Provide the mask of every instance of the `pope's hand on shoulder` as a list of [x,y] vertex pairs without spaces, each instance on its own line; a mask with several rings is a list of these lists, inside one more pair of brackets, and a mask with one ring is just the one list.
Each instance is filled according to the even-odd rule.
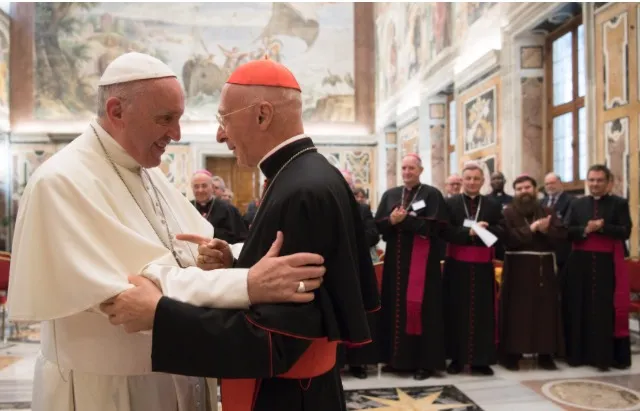
[[[326,269],[321,265],[325,262],[322,256],[310,253],[299,253],[286,256],[278,256],[284,240],[282,233],[278,232],[276,239],[267,254],[250,269],[247,276],[247,291],[251,304],[274,303],[306,303],[314,300],[314,291],[321,286]],[[130,333],[149,330],[153,328],[156,307],[162,296],[160,289],[150,280],[143,276],[129,276],[129,282],[135,286],[104,302],[99,308],[108,316],[112,325],[122,325],[126,331]],[[234,258],[225,256],[226,251],[217,249],[220,247],[230,249],[226,241],[205,239],[206,243],[198,244],[207,255],[220,266],[226,263],[224,258]],[[215,246],[210,248],[209,244]]]

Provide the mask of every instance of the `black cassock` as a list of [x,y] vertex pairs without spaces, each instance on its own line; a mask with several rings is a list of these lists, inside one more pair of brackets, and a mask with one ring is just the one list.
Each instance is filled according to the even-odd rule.
[[496,346],[497,335],[496,320],[497,303],[496,296],[496,285],[493,262],[494,254],[493,247],[489,248],[478,237],[469,235],[470,228],[463,226],[466,219],[488,222],[488,230],[500,239],[502,230],[499,225],[502,218],[502,205],[489,196],[478,196],[473,199],[463,193],[447,199],[447,203],[450,220],[444,235],[448,243],[447,256],[443,273],[446,327],[447,356],[461,365],[480,366],[495,364],[497,359]]
[[[386,244],[382,285],[382,306],[378,331],[382,362],[397,370],[412,371],[420,369],[432,371],[445,369],[445,355],[442,288],[442,279],[438,249],[435,245],[443,225],[447,222],[446,206],[441,192],[430,185],[420,184],[409,190],[399,186],[386,191],[383,195],[375,217],[378,228]],[[402,204],[409,213],[401,223],[392,226],[389,218],[393,210]]]
[[[601,368],[616,367],[626,367],[631,364],[628,322],[630,293],[628,275],[625,270],[624,253],[624,243],[630,236],[632,224],[627,200],[621,197],[607,195],[597,200],[592,195],[573,200],[565,219],[573,249],[567,262],[562,287],[567,362],[571,365],[590,365]],[[604,218],[604,225],[602,229],[585,237],[584,230],[589,220]]]
[[340,411],[346,409],[339,373],[335,362],[338,342],[362,344],[370,341],[366,311],[379,309],[379,299],[372,265],[357,204],[342,175],[316,150],[311,139],[305,138],[288,144],[262,162],[261,169],[267,178],[272,179],[283,169],[266,192],[235,268],[247,268],[253,266],[267,253],[279,230],[283,232],[284,242],[280,255],[287,255],[302,251],[322,254],[327,269],[322,286],[316,291],[314,302],[306,304],[268,304],[254,305],[248,310],[230,310],[201,308],[163,297],[157,307],[153,332],[152,366],[154,371],[186,375],[223,378],[221,392],[224,411]]
[[[379,347],[377,335],[377,324],[378,323],[380,311],[367,313],[368,321],[372,339],[371,343],[360,347],[346,348],[346,358],[342,358],[342,362],[355,366],[373,364],[379,363]],[[358,204],[365,231],[365,236],[366,242],[369,247],[375,246],[379,241],[379,234],[369,205],[365,204]]]
[[246,240],[248,233],[247,227],[238,210],[231,204],[221,199],[213,198],[207,204],[202,204],[192,201],[192,203],[205,219],[209,221],[214,228],[214,237],[225,241],[231,244],[240,243]]

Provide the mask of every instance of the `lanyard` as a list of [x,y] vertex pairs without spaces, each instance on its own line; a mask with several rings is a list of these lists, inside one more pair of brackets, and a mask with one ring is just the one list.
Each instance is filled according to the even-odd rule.
[[[478,207],[476,211],[476,213],[474,217],[474,221],[478,222],[477,221],[480,211],[482,203],[482,197],[480,197],[479,200]],[[467,219],[470,219],[470,214],[466,205],[466,202],[463,195],[463,204],[465,211],[465,212]]]
[[[422,187],[422,185],[420,185],[416,191],[416,192],[413,197],[409,202],[407,205],[407,207],[414,202],[416,198]],[[406,188],[403,186],[402,192],[401,203],[402,208],[406,208],[404,204],[405,192]]]

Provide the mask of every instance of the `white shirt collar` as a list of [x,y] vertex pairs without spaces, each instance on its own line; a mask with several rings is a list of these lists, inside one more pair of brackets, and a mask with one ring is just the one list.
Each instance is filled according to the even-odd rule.
[[[113,161],[117,164],[133,172],[138,172],[141,168],[140,164],[105,130],[98,122],[97,120],[94,120],[90,123],[104,145],[104,147]],[[90,134],[94,134],[92,130]]]
[[301,134],[294,136],[282,142],[276,146],[271,150],[262,158],[258,164],[258,167],[269,157],[282,148],[287,145],[294,142],[307,137],[306,134]]

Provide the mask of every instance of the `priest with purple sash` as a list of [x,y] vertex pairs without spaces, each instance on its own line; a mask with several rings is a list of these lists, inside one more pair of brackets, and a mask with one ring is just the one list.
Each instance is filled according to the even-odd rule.
[[480,226],[500,238],[502,231],[500,225],[502,217],[502,205],[491,197],[481,195],[480,190],[484,182],[483,170],[475,163],[467,163],[462,173],[463,193],[447,199],[449,224],[443,235],[448,244],[443,276],[444,289],[447,354],[452,361],[446,371],[450,374],[458,374],[468,365],[472,374],[485,375],[494,375],[490,366],[497,362],[496,344],[497,340],[496,315],[498,306],[493,262],[495,244],[489,247],[480,238],[474,229]]
[[413,153],[402,159],[402,171],[403,185],[387,190],[383,195],[375,216],[377,227],[386,244],[382,285],[382,304],[379,334],[382,362],[387,364],[386,369],[392,371],[412,371],[416,380],[422,380],[445,368],[445,353],[441,270],[437,247],[432,246],[438,238],[447,220],[446,205],[439,189],[420,183],[420,175],[423,171],[421,159]]
[[632,226],[628,202],[625,198],[607,194],[607,186],[612,177],[609,169],[603,165],[594,165],[588,170],[587,181],[590,195],[574,200],[565,219],[572,246],[563,283],[563,311],[567,348],[567,363],[572,366],[591,365],[604,372],[611,367],[622,369],[630,367],[631,361],[629,330],[630,289],[629,278],[624,259],[625,241],[629,239]]

